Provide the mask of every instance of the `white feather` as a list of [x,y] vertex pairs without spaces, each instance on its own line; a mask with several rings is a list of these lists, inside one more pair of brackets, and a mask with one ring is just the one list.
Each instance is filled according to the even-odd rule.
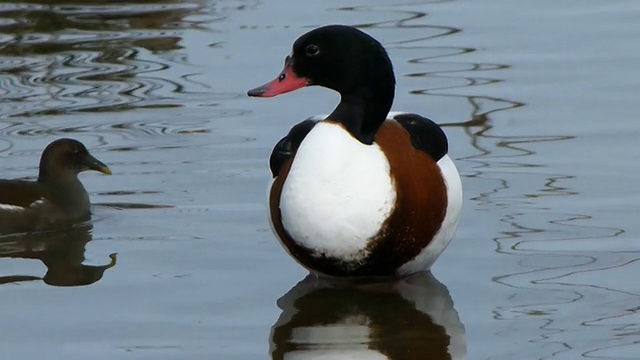
[[367,256],[366,246],[369,239],[377,234],[383,223],[389,216],[395,203],[396,196],[395,189],[390,176],[390,168],[386,157],[377,144],[366,145],[357,141],[340,126],[333,123],[321,122],[312,129],[300,145],[282,190],[280,202],[281,216],[283,225],[291,237],[301,245],[311,249],[317,255],[323,255],[356,262]]
[[45,203],[45,199],[44,198],[40,198],[29,205],[30,208],[34,208],[44,204]]
[[7,204],[0,204],[0,210],[11,211],[18,212],[22,212],[26,210],[26,208],[25,207]]
[[44,198],[40,198],[40,199],[34,201],[27,207],[9,204],[4,204],[0,203],[0,210],[2,210],[14,212],[21,212],[30,211],[37,207],[41,206],[41,205],[45,204],[46,200]]

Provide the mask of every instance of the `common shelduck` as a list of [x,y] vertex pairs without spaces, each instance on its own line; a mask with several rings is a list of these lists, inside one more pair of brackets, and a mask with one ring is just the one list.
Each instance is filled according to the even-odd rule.
[[341,93],[340,104],[327,116],[310,118],[294,126],[287,135],[277,143],[270,157],[270,167],[274,178],[270,189],[269,200],[270,219],[275,233],[287,251],[302,265],[316,274],[335,277],[401,276],[429,269],[451,240],[460,218],[462,203],[462,188],[459,174],[448,153],[448,141],[442,129],[431,120],[413,113],[390,112],[394,96],[395,80],[392,64],[383,46],[369,35],[353,27],[333,24],[312,30],[296,40],[291,54],[286,57],[284,68],[275,80],[248,92],[249,97],[271,97],[315,84]]

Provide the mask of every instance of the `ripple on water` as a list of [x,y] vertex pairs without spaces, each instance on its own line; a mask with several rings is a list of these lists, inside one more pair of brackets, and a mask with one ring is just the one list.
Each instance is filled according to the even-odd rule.
[[46,267],[46,273],[42,276],[19,274],[6,275],[0,276],[0,284],[13,283],[41,280],[45,283],[52,286],[80,286],[93,284],[103,278],[104,272],[116,265],[116,253],[108,254],[109,260],[105,265],[91,265],[85,263],[85,247],[92,238],[91,229],[91,224],[81,224],[72,229],[5,236],[0,237],[0,259],[31,259],[40,260]]
[[[394,62],[397,73],[413,96],[398,99],[413,108],[425,108],[423,96],[438,97],[437,101],[448,102],[445,124],[448,134],[461,130],[468,136],[473,151],[459,159],[463,173],[477,188],[488,187],[470,199],[474,219],[466,218],[467,223],[503,229],[493,237],[496,253],[483,260],[507,264],[511,261],[518,263],[513,272],[503,271],[492,278],[507,293],[500,301],[493,296],[488,300],[494,321],[487,325],[501,339],[507,338],[516,340],[514,347],[502,344],[503,350],[491,350],[496,354],[517,353],[520,358],[600,356],[637,356],[637,298],[640,288],[629,283],[629,271],[640,259],[640,251],[629,251],[629,239],[623,229],[612,228],[599,221],[595,207],[566,206],[575,201],[584,203],[583,195],[574,189],[576,177],[558,170],[553,158],[544,159],[536,155],[537,150],[558,142],[568,143],[574,136],[554,133],[552,128],[532,130],[532,126],[518,128],[522,133],[516,135],[502,122],[505,117],[514,118],[525,104],[523,100],[489,96],[485,86],[504,83],[507,75],[500,76],[502,71],[510,68],[510,64],[465,62],[465,57],[473,58],[477,48],[433,46],[432,39],[461,33],[462,29],[446,26],[434,26],[428,19],[428,6],[423,11],[383,5],[339,8],[338,11],[377,12],[386,9],[397,14],[398,18],[361,23],[362,27],[377,31],[388,28],[414,27],[420,29],[413,38],[394,39],[392,32],[384,32],[385,45],[393,58],[394,52],[409,60],[405,63]],[[474,231],[469,238],[477,241],[477,235]],[[482,276],[483,269],[476,269],[476,274]],[[466,245],[454,245],[459,251]]]
[[465,329],[458,316],[447,288],[429,273],[420,273],[395,282],[354,284],[348,283],[333,283],[310,275],[292,288],[276,302],[282,313],[272,328],[270,340],[270,351],[273,359],[285,359],[291,357],[327,359],[340,358],[377,359],[406,359],[408,354],[428,354],[430,359],[465,359],[467,354]]
[[[573,214],[559,210],[583,195],[573,189],[576,176],[550,172],[546,163],[537,163],[536,149],[561,141],[566,142],[574,138],[567,135],[544,135],[536,136],[503,134],[499,127],[489,121],[466,129],[473,137],[478,153],[464,158],[473,170],[470,176],[478,180],[491,180],[495,185],[471,198],[479,211],[486,211],[493,219],[497,218],[504,228],[494,239],[497,253],[515,260],[518,264],[517,271],[502,273],[492,280],[506,287],[508,300],[495,307],[494,316],[498,321],[509,321],[509,333],[516,331],[527,338],[527,346],[518,347],[523,357],[543,358],[543,354],[571,354],[578,348],[580,353],[600,353],[600,349],[628,345],[629,339],[610,339],[610,327],[595,327],[586,323],[605,323],[607,319],[624,317],[629,314],[629,309],[622,306],[609,306],[613,303],[631,303],[640,289],[621,286],[606,280],[607,273],[630,265],[640,259],[640,252],[630,252],[622,236],[625,231],[599,224],[593,212],[586,208],[573,207]],[[590,337],[600,338],[602,342],[582,340]],[[610,244],[603,247],[603,240]],[[500,330],[496,335],[505,336]]]
[[[97,2],[42,4],[2,3],[0,9],[0,69],[4,74],[0,81],[1,108],[0,117],[56,115],[80,111],[96,112],[145,108],[159,108],[193,106],[212,103],[238,94],[213,94],[206,82],[198,81],[199,74],[191,68],[181,44],[184,31],[206,29],[225,17],[227,13],[242,5],[231,6],[225,2],[213,5],[200,1],[169,1],[145,2],[109,3]],[[213,32],[210,37],[214,39],[218,36]]]

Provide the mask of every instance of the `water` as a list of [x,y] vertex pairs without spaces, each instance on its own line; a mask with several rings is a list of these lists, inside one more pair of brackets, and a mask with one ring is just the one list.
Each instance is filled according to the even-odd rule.
[[[366,5],[342,2],[174,1],[98,1],[0,2],[0,162],[4,178],[35,177],[40,152],[53,138],[76,137],[113,170],[113,177],[90,172],[81,176],[93,202],[93,222],[70,231],[25,238],[0,239],[1,359],[177,359],[197,359],[336,358],[336,354],[397,359],[478,359],[634,359],[639,357],[638,315],[640,287],[634,276],[639,270],[637,164],[640,123],[635,120],[640,62],[638,13],[640,4],[633,0],[541,2],[531,1],[436,1],[411,4],[395,1],[373,1]],[[328,23],[356,24],[383,42],[393,59],[399,84],[394,109],[420,112],[444,125],[466,190],[463,218],[454,241],[433,268],[433,274],[396,284],[362,284],[354,288],[314,282],[283,252],[270,231],[264,202],[269,176],[266,160],[274,143],[298,120],[333,109],[338,96],[324,89],[310,88],[268,100],[246,98],[245,91],[275,77],[294,39],[307,30]]]

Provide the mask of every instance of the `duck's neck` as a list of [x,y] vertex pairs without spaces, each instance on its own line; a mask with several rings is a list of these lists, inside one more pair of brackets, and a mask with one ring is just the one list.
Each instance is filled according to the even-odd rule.
[[89,198],[85,188],[76,175],[70,173],[63,176],[50,177],[40,174],[37,181],[41,184],[44,185],[48,193],[47,197],[59,206],[68,209],[72,209],[83,215],[89,211]]
[[332,120],[341,122],[354,138],[367,145],[371,145],[375,139],[375,135],[378,129],[385,120],[391,108],[394,96],[395,85],[395,81],[392,74],[381,79],[371,79],[366,86],[360,87],[354,91],[341,93],[341,101],[328,118]]

